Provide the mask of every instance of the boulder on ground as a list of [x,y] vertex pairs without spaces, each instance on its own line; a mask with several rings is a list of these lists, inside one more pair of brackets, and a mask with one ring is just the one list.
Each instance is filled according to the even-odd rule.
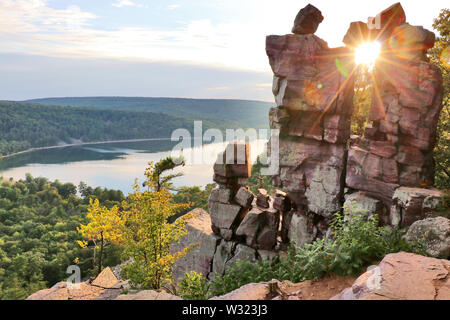
[[380,264],[360,276],[351,287],[346,289],[336,296],[331,300],[450,300],[450,261],[426,257],[410,253],[400,252],[401,253],[389,254],[383,259]]
[[444,217],[435,217],[417,221],[411,225],[405,237],[406,240],[411,241],[420,242],[425,244],[427,253],[434,257],[446,259],[450,257],[450,220]]

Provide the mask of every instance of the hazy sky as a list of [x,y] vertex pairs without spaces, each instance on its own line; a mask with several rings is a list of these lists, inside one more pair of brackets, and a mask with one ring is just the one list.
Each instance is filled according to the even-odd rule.
[[[121,96],[159,96],[205,98],[233,98],[271,100],[271,74],[264,48],[266,34],[289,34],[297,11],[309,3],[318,7],[325,17],[316,34],[328,42],[330,46],[339,46],[351,21],[365,21],[396,1],[389,0],[364,1],[360,0],[191,0],[0,0],[0,99],[18,100],[37,97],[60,96],[114,95]],[[448,7],[448,0],[403,0],[402,4],[406,12],[408,22],[431,29],[432,22],[442,8]]]

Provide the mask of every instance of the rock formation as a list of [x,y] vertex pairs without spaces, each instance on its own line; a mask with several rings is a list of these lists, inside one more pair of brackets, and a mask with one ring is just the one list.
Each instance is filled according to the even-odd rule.
[[[369,30],[371,39],[381,42],[381,53],[373,71],[374,84],[368,124],[363,137],[353,140],[348,153],[346,179],[346,186],[355,191],[363,191],[368,195],[383,201],[387,208],[394,204],[392,209],[395,213],[396,198],[395,194],[398,187],[429,187],[433,185],[434,167],[432,153],[435,143],[437,122],[442,106],[442,77],[439,69],[425,60],[424,51],[434,46],[434,34],[426,29],[407,24],[404,12],[399,3],[385,10],[377,16],[379,26]],[[409,227],[415,220],[424,218],[423,214],[416,212],[394,218],[391,223]],[[348,34],[355,34],[351,30],[356,28],[351,25]],[[409,219],[410,215],[417,215],[417,217]],[[423,193],[437,192],[424,190]],[[394,219],[405,219],[398,222]]]
[[[311,4],[303,8],[296,17],[292,34],[266,36],[266,51],[273,74],[273,91],[276,106],[269,113],[270,128],[279,130],[279,151],[271,157],[279,157],[279,169],[273,177],[273,184],[279,188],[271,197],[263,188],[255,195],[245,186],[251,174],[250,149],[248,144],[230,143],[218,157],[214,167],[214,180],[219,186],[211,192],[208,203],[209,214],[200,208],[195,210],[195,217],[187,223],[188,234],[171,248],[176,252],[194,242],[200,245],[176,263],[173,270],[175,282],[183,277],[185,272],[196,271],[212,280],[215,275],[223,275],[231,264],[240,260],[252,261],[277,258],[290,243],[301,246],[328,235],[332,215],[346,207],[369,215],[378,214],[381,224],[402,228],[412,226],[406,238],[413,240],[429,239],[428,251],[431,255],[448,257],[450,226],[446,218],[427,219],[437,208],[443,194],[430,188],[433,184],[434,166],[432,152],[435,144],[437,122],[442,106],[442,77],[439,69],[427,61],[424,53],[434,45],[435,35],[422,27],[407,24],[404,9],[398,2],[367,22],[352,22],[343,40],[347,47],[329,48],[325,41],[314,35],[323,18],[321,12]],[[335,299],[450,299],[450,265],[447,261],[400,253],[386,256],[377,268],[364,274],[349,288],[338,295]],[[350,136],[353,105],[355,72],[354,49],[364,41],[380,41],[381,54],[372,73],[374,81],[368,124],[362,137]],[[80,294],[68,289],[64,283],[32,295],[29,299],[71,299],[100,296],[106,292],[116,297],[120,282],[97,285],[87,282],[82,284],[84,291]],[[281,288],[283,284],[276,282],[249,285],[219,299],[269,299],[275,287],[282,292],[277,298],[295,299],[300,296]],[[179,299],[172,296],[149,291],[118,299]],[[373,287],[370,281],[379,270],[382,281],[380,287]]]
[[[280,130],[279,145],[279,173],[273,179],[275,185],[288,193],[292,206],[291,213],[282,212],[284,235],[283,239],[302,244],[324,234],[331,215],[340,210],[344,203],[356,202],[360,204],[355,208],[378,214],[382,223],[405,227],[420,219],[424,219],[436,206],[436,201],[441,195],[439,191],[426,189],[411,190],[412,187],[432,186],[434,171],[432,152],[435,143],[437,122],[442,106],[442,81],[439,69],[425,60],[424,52],[434,45],[434,34],[426,29],[407,24],[403,7],[398,3],[379,13],[369,24],[361,22],[353,22],[344,38],[345,48],[329,48],[325,42],[310,32],[280,36],[267,36],[266,51],[274,74],[273,91],[277,107],[271,110],[269,116],[271,128]],[[382,53],[373,71],[374,82],[369,121],[363,137],[350,137],[350,126],[353,107],[354,66],[353,49],[364,41],[380,41],[382,48]],[[405,197],[418,197],[431,208],[399,200],[398,194],[413,192]],[[308,6],[298,15],[304,17],[313,9]]]
[[[403,8],[397,3],[380,13],[367,24],[362,22],[353,22],[343,40],[347,47],[329,48],[327,43],[313,34],[324,18],[318,9],[310,5],[302,9],[296,17],[292,34],[266,36],[266,50],[273,73],[273,90],[276,106],[269,111],[270,128],[279,130],[279,151],[279,170],[273,177],[273,184],[280,189],[272,198],[264,189],[254,196],[245,185],[251,173],[248,145],[232,143],[220,154],[214,167],[214,180],[220,186],[211,192],[209,201],[212,229],[218,240],[210,270],[210,274],[223,273],[231,262],[240,259],[252,260],[275,256],[290,243],[300,246],[327,235],[333,214],[347,207],[379,216],[381,224],[407,228],[416,221],[427,218],[438,205],[442,193],[432,189],[421,189],[433,185],[434,166],[432,155],[436,137],[436,126],[442,106],[442,78],[438,68],[426,61],[424,52],[434,44],[434,33],[407,23]],[[363,41],[376,41],[381,42],[382,52],[373,71],[373,91],[368,124],[362,137],[350,136],[355,74],[354,49]]]

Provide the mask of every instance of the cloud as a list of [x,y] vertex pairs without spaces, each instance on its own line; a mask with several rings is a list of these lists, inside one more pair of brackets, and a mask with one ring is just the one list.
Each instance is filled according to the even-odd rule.
[[141,7],[143,6],[142,4],[138,4],[130,0],[116,0],[116,2],[112,4],[112,6],[121,8],[122,7],[133,6],[137,7]]
[[0,77],[1,99],[19,100],[43,97],[62,96],[143,96],[166,97],[251,99],[273,101],[273,96],[270,87],[263,91],[257,89],[256,83],[269,83],[273,75],[262,72],[246,71],[184,63],[136,61],[102,58],[58,58],[33,55],[7,54],[0,54],[0,69],[2,76]]
[[[183,21],[165,21],[159,25],[154,20],[141,25],[134,21],[130,24],[122,23],[120,27],[100,28],[95,26],[97,16],[76,6],[59,9],[49,8],[47,0],[0,0],[0,52],[9,53],[22,53],[60,57],[139,59],[149,61],[179,61],[189,63],[224,66],[244,70],[256,70],[271,73],[265,51],[265,35],[270,34],[284,34],[290,31],[296,13],[302,6],[298,0],[284,0],[282,6],[271,0],[245,1],[240,0],[208,1],[208,9],[220,7],[220,13],[212,12],[206,16],[195,14],[183,16]],[[337,13],[333,5],[325,6],[323,0],[311,0],[311,2],[321,8],[326,18],[319,28],[317,35],[329,41],[330,46],[338,46],[351,21],[359,20],[382,9],[388,0],[363,5],[355,0],[349,1],[358,9]],[[137,6],[142,5],[143,1],[133,0],[110,0],[116,7]],[[167,14],[167,8],[177,8],[177,0],[172,0],[161,7]],[[190,9],[200,12],[206,8],[197,4]],[[238,3],[240,10],[235,11]],[[104,16],[103,21],[109,17]]]
[[44,32],[63,32],[73,28],[78,28],[89,25],[89,20],[95,19],[97,16],[91,13],[82,11],[78,6],[73,5],[61,10],[52,9],[46,6],[47,0],[21,0],[17,1],[7,0],[2,0],[0,3],[0,36],[6,35],[24,37],[29,41],[33,40],[35,33]]
[[[172,28],[138,27],[121,27],[114,29],[101,29],[93,27],[90,23],[99,17],[92,13],[84,11],[76,6],[71,6],[65,9],[54,9],[47,6],[45,0],[22,0],[18,1],[2,0],[0,4],[0,41],[2,45],[0,52],[9,53],[22,53],[42,55],[57,57],[101,57],[110,58],[141,59],[153,61],[181,61],[200,64],[213,64],[243,69],[258,69],[267,68],[264,52],[264,35],[258,34],[250,27],[243,24],[234,22],[224,23],[215,23],[210,19],[200,19],[183,22]],[[251,45],[252,50],[245,49]]]
[[182,6],[179,4],[172,4],[168,6],[169,11],[170,10],[174,10],[179,8]]

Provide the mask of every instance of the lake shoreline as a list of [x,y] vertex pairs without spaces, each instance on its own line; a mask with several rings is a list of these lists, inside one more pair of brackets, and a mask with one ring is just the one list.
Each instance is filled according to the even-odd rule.
[[109,144],[118,143],[136,142],[159,141],[170,141],[172,138],[150,138],[146,139],[141,139],[119,140],[98,141],[92,142],[84,142],[69,144],[56,145],[54,146],[38,147],[32,148],[17,152],[3,156],[0,156],[0,160],[10,158],[15,156],[33,152],[36,151],[55,149],[78,146],[89,145]]

